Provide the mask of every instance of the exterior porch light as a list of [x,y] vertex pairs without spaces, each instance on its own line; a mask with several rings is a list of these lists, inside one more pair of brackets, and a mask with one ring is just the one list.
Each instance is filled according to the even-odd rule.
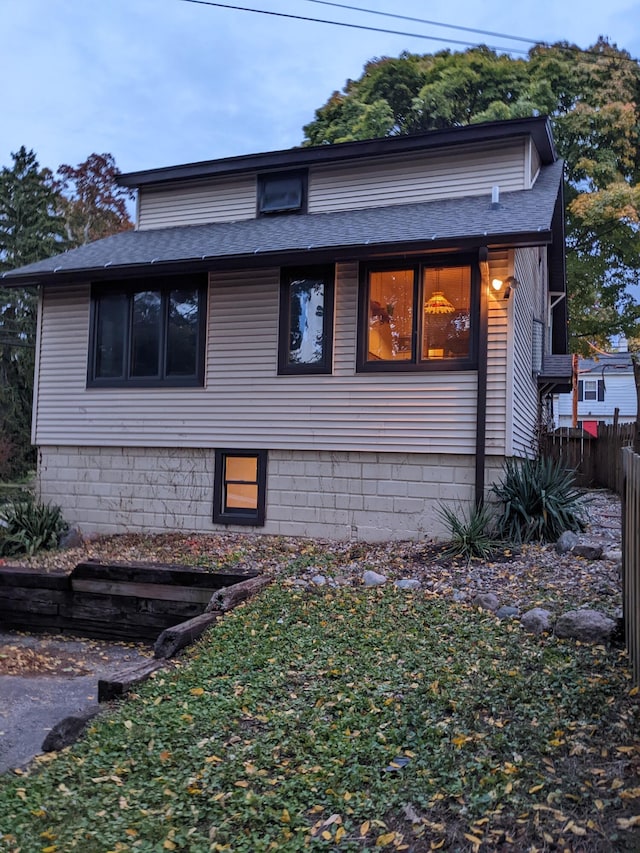
[[512,290],[517,286],[518,282],[514,276],[510,276],[505,279],[496,278],[492,279],[491,284],[493,289],[497,294],[504,288],[503,296],[504,300],[509,298]]

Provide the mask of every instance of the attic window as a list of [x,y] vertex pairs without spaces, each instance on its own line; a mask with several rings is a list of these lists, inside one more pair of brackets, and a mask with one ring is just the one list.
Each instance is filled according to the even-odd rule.
[[306,172],[285,172],[264,174],[258,176],[258,215],[264,215],[283,213],[303,212],[306,205],[306,192],[307,176]]

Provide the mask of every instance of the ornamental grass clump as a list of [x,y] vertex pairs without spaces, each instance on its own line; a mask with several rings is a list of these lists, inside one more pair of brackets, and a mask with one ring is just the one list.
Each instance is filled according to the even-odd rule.
[[69,529],[58,506],[40,503],[29,496],[21,499],[14,499],[0,507],[0,556],[14,556],[20,554],[32,555],[39,550],[47,550],[57,547],[61,536]]
[[491,559],[495,552],[502,544],[492,533],[493,519],[491,510],[487,504],[473,507],[468,513],[460,506],[456,512],[450,506],[443,505],[437,509],[438,514],[446,526],[450,537],[445,546],[442,553],[447,556],[464,558],[468,561],[474,558]]
[[503,506],[496,522],[496,533],[505,540],[517,543],[537,542],[555,542],[564,531],[584,531],[585,524],[581,493],[576,489],[573,471],[561,467],[559,462],[543,458],[516,460],[510,459],[505,462],[502,480],[491,488]]

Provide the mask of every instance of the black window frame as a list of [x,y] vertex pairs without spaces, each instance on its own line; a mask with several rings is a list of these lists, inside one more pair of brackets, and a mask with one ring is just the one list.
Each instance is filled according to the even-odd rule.
[[[358,309],[357,351],[356,370],[363,373],[434,372],[472,370],[478,370],[478,349],[480,314],[479,294],[480,290],[480,272],[476,256],[464,255],[444,255],[410,259],[400,258],[362,264],[360,270]],[[421,359],[419,343],[423,335],[424,270],[440,267],[464,267],[470,269],[470,311],[469,348],[468,355],[457,358]],[[369,284],[369,273],[395,270],[414,270],[413,292],[412,359],[397,362],[368,360]]]
[[[267,172],[257,175],[256,213],[257,217],[298,214],[307,213],[308,183],[308,171],[304,170],[292,170],[273,172]],[[265,209],[265,199],[266,189],[269,182],[292,178],[300,182],[300,204],[283,206],[273,209]]]
[[[280,283],[278,350],[278,375],[288,375],[331,374],[333,369],[333,346],[335,291],[335,265],[311,265],[307,266],[281,268]],[[323,332],[322,339],[323,359],[315,364],[298,364],[290,361],[291,327],[291,285],[303,279],[321,279],[324,284],[323,319]]]
[[[215,450],[214,467],[213,523],[232,525],[264,526],[266,510],[267,450],[240,450],[228,448]],[[257,504],[256,510],[245,510],[227,507],[225,502],[226,486],[225,474],[227,457],[255,458],[257,462]]]
[[[122,387],[128,388],[177,387],[200,387],[204,385],[208,275],[204,274],[139,278],[116,282],[94,282],[91,287],[90,327],[87,387],[92,388]],[[196,350],[196,369],[194,374],[185,376],[167,374],[168,354],[169,302],[172,291],[194,289],[198,292],[198,316]],[[159,351],[159,371],[157,376],[135,376],[131,375],[133,315],[135,293],[159,291],[161,298],[161,309]],[[127,326],[124,333],[123,352],[123,375],[116,377],[101,377],[96,375],[97,366],[98,328],[101,297],[124,296],[126,300]]]

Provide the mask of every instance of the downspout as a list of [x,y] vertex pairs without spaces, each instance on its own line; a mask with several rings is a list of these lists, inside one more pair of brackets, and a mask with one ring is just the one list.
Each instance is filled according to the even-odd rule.
[[479,299],[478,350],[477,393],[476,432],[475,477],[475,507],[481,507],[484,501],[485,479],[486,445],[486,414],[488,359],[488,310],[487,297],[489,277],[488,250],[485,246],[479,249],[479,256],[478,260],[480,272]]

